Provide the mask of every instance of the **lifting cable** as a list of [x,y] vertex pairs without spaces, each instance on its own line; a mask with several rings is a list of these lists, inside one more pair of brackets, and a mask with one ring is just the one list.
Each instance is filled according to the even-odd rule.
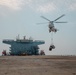
[[51,32],[51,45],[53,45],[53,32]]
[[50,52],[52,49],[56,49],[55,48],[53,41],[53,32],[51,32],[51,44],[49,48]]

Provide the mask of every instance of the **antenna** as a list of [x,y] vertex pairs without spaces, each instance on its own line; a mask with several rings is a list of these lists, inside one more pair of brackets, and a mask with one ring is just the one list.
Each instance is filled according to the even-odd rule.
[[18,33],[18,37],[17,35],[16,40],[19,40],[20,39],[20,35]]

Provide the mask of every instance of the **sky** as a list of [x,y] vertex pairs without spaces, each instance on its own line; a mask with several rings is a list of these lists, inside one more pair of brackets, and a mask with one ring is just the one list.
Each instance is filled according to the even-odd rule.
[[[23,36],[26,36],[26,38],[32,37],[35,40],[44,40],[45,42],[45,44],[39,46],[40,48],[40,50],[44,50],[45,54],[48,55],[76,55],[76,0],[0,0],[0,56],[3,50],[5,50],[9,51],[9,49],[10,45],[9,45],[2,43],[3,39],[16,39],[17,36],[20,35],[20,38],[23,38]],[[56,19],[57,18],[63,14],[65,14],[66,15],[57,21],[66,21],[69,23],[56,23],[54,24],[55,26],[58,30],[58,32],[57,33],[53,33],[53,44],[54,44],[56,48],[51,51],[49,51],[49,47],[51,44],[51,33],[49,33],[48,27],[48,23],[46,24],[42,24],[38,25],[37,23],[39,23],[48,22],[48,21],[40,17],[43,16],[47,18],[52,21]]]

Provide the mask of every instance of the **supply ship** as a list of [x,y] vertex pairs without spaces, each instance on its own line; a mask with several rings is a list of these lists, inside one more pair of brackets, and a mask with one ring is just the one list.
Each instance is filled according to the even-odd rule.
[[45,43],[44,41],[39,40],[35,40],[35,41],[32,39],[31,38],[27,39],[26,40],[26,36],[24,36],[23,39],[18,38],[20,37],[16,38],[16,40],[6,39],[3,40],[3,43],[11,45],[10,46],[10,55],[39,55],[39,49],[38,45],[41,45]]

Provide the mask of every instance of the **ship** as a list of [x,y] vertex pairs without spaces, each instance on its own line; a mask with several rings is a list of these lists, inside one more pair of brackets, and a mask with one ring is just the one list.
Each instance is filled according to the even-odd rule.
[[28,39],[27,40],[25,35],[22,40],[21,38],[20,40],[19,35],[17,39],[16,37],[16,40],[8,39],[4,39],[2,42],[5,44],[9,44],[10,45],[9,49],[10,55],[39,55],[39,45],[41,45],[45,43],[45,41],[41,40],[34,40],[30,38]]

